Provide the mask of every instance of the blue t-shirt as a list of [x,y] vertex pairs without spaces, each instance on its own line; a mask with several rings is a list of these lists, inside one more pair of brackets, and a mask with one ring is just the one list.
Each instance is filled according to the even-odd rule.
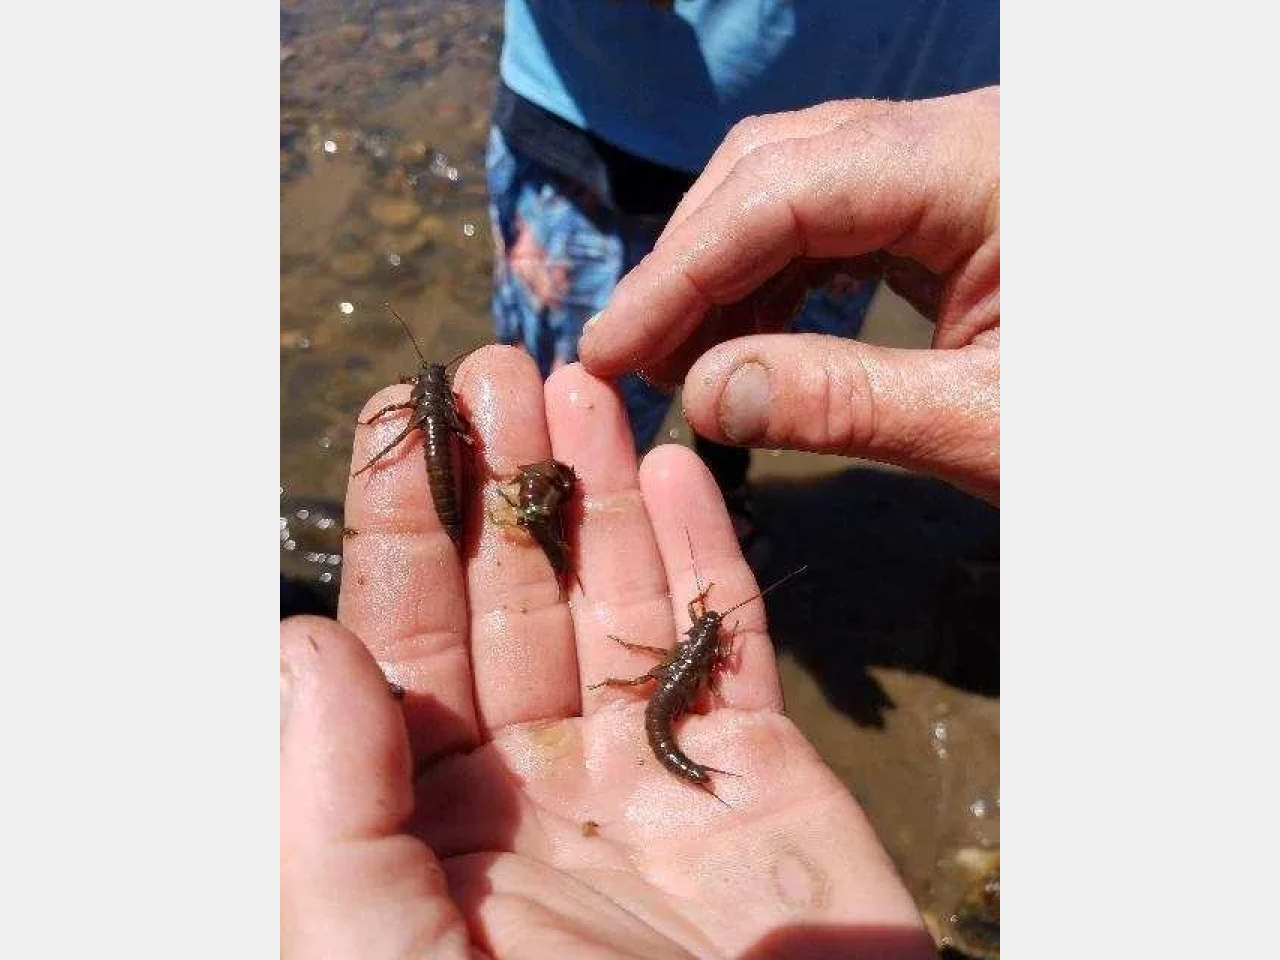
[[669,12],[642,0],[507,0],[500,77],[517,95],[641,158],[691,172],[700,171],[734,123],[746,116],[793,110],[830,100],[863,97],[900,100],[932,97],[999,83],[999,0],[677,0]]

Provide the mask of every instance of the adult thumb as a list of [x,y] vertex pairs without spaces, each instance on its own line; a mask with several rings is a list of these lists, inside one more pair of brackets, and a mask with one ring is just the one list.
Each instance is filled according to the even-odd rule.
[[693,429],[706,438],[740,446],[794,449],[867,458],[932,474],[997,505],[999,501],[999,333],[996,327],[962,348],[915,350],[881,348],[840,338],[808,334],[753,335],[724,343],[706,352],[689,371],[683,387],[684,414]]
[[442,870],[430,848],[402,831],[413,809],[410,748],[403,716],[382,672],[359,639],[332,620],[298,616],[281,624],[281,957],[367,957],[420,955],[434,948],[440,956],[470,954],[464,920],[449,896]]

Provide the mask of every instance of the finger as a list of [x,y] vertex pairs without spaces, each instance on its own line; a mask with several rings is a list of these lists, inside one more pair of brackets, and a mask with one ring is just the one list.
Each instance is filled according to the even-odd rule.
[[999,358],[997,332],[964,348],[949,350],[909,350],[881,348],[821,335],[777,335],[740,338],[716,347],[701,358],[690,371],[683,395],[684,413],[696,433],[719,442],[756,447],[782,448],[864,457],[934,474],[994,503],[999,501]]
[[546,407],[555,457],[573,465],[578,477],[575,560],[582,588],[572,605],[584,713],[590,714],[619,695],[605,688],[589,691],[585,688],[608,677],[632,677],[646,672],[658,662],[656,657],[627,649],[609,636],[667,649],[675,640],[666,576],[640,489],[634,446],[622,401],[612,386],[586,373],[579,364],[568,365],[555,373],[546,383]]
[[782,710],[782,695],[774,651],[767,632],[763,600],[751,598],[759,592],[753,573],[742,556],[721,495],[709,471],[693,451],[679,445],[663,445],[648,453],[640,468],[640,486],[651,519],[674,603],[677,629],[683,633],[690,625],[687,604],[710,584],[706,609],[723,611],[749,600],[731,613],[719,633],[723,642],[733,641],[737,669],[723,672],[720,682],[725,701],[734,708]]
[[439,862],[426,846],[401,833],[413,807],[409,741],[401,713],[380,670],[358,638],[331,620],[293,617],[281,625],[282,736],[281,743],[281,928],[283,956],[406,956],[428,944],[439,945],[441,956],[464,955],[468,945],[465,922],[450,898]]
[[[747,117],[735,124],[690,189],[683,197],[658,239],[657,246],[716,190],[740,160],[761,147],[784,140],[803,138],[829,132],[848,120],[848,105],[846,101],[834,101],[795,111],[770,115]],[[867,110],[883,109],[884,104],[867,100]]]
[[577,672],[571,617],[552,566],[530,534],[514,524],[514,513],[498,492],[497,484],[516,478],[520,466],[546,460],[552,455],[542,397],[542,380],[531,357],[518,347],[492,346],[475,353],[457,378],[456,387],[470,413],[476,440],[477,483],[484,483],[482,507],[478,498],[472,527],[479,526],[478,545],[466,568],[471,610],[471,656],[478,719],[484,736],[509,724],[570,716],[579,711]]
[[855,257],[880,249],[913,259],[935,273],[950,273],[979,248],[990,226],[988,213],[998,191],[998,93],[990,90],[937,100],[891,105],[847,101],[849,121],[829,133],[765,144],[745,155],[696,209],[668,234],[662,243],[620,282],[608,306],[586,329],[579,347],[583,365],[592,373],[606,377],[649,366],[671,353],[714,307],[739,301],[796,258]]
[[[415,756],[425,760],[450,751],[470,749],[479,743],[467,642],[467,605],[462,568],[455,547],[436,515],[428,482],[421,430],[414,430],[367,471],[349,480],[345,508],[344,567],[338,611],[340,621],[362,639],[389,676],[406,690],[404,711]],[[405,428],[413,411],[405,410],[356,427],[352,471],[357,470]],[[408,399],[408,386],[394,386],[377,393],[365,406],[359,419],[361,424],[381,407]],[[458,443],[454,454],[465,456]]]
[[681,385],[693,363],[710,348],[724,341],[751,334],[783,332],[795,318],[809,289],[808,274],[799,260],[794,262],[769,279],[749,297],[730,305],[714,308],[699,326],[693,329],[686,339],[660,360],[640,370],[645,379],[673,390]]

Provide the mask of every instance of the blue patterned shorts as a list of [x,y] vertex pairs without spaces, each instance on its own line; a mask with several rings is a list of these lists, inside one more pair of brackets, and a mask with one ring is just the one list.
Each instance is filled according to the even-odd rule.
[[[584,323],[605,306],[616,284],[651,250],[664,225],[660,219],[627,216],[603,204],[594,191],[573,184],[512,149],[497,127],[490,130],[487,165],[492,233],[495,242],[493,312],[496,339],[501,343],[524,345],[546,378],[557,364],[576,361],[578,343]],[[853,337],[859,332],[876,286],[870,282],[850,284],[846,281],[811,293],[797,321],[795,329]],[[617,383],[625,403],[638,453],[648,449],[667,414],[671,400],[635,375],[626,375]]]

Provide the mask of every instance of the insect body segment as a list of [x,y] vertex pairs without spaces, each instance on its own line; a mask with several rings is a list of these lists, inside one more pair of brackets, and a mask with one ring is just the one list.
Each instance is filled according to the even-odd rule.
[[513,499],[503,490],[500,495],[516,510],[516,524],[528,531],[544,552],[558,578],[564,578],[572,573],[569,547],[564,537],[563,509],[573,494],[577,478],[571,467],[552,459],[520,467],[517,478],[518,488],[517,498]]
[[705,685],[714,687],[716,672],[730,657],[730,646],[721,642],[720,630],[726,614],[768,592],[807,568],[802,567],[760,593],[741,602],[723,613],[707,609],[706,600],[713,584],[709,584],[687,605],[691,625],[684,635],[670,650],[629,642],[617,637],[609,637],[627,648],[660,656],[662,661],[645,674],[631,679],[609,678],[588,687],[593,689],[603,686],[635,686],[655,680],[656,685],[645,709],[645,731],[650,748],[660,763],[673,774],[700,787],[727,806],[710,786],[710,773],[736,774],[693,761],[681,750],[674,737],[674,723],[692,707]]
[[693,761],[681,750],[674,737],[674,723],[692,707],[703,687],[711,681],[716,668],[726,656],[719,639],[722,614],[706,609],[705,599],[711,588],[709,584],[688,606],[692,624],[682,639],[670,650],[629,642],[616,637],[610,638],[628,648],[661,656],[663,661],[646,674],[630,679],[608,678],[590,687],[638,685],[653,680],[657,683],[645,710],[645,731],[650,748],[660,763],[672,773],[701,787],[724,803],[711,789],[709,773],[730,773]]
[[447,365],[428,363],[402,318],[392,310],[392,314],[404,325],[422,362],[422,366],[417,375],[400,379],[402,383],[413,384],[409,401],[387,405],[363,423],[368,425],[389,412],[406,409],[413,411],[410,421],[400,433],[352,476],[358,476],[387,454],[415,429],[421,429],[424,439],[424,453],[432,499],[438,519],[456,546],[460,548],[463,524],[462,507],[454,470],[454,451],[451,439],[455,437],[469,446],[473,444],[470,428],[459,413]]

